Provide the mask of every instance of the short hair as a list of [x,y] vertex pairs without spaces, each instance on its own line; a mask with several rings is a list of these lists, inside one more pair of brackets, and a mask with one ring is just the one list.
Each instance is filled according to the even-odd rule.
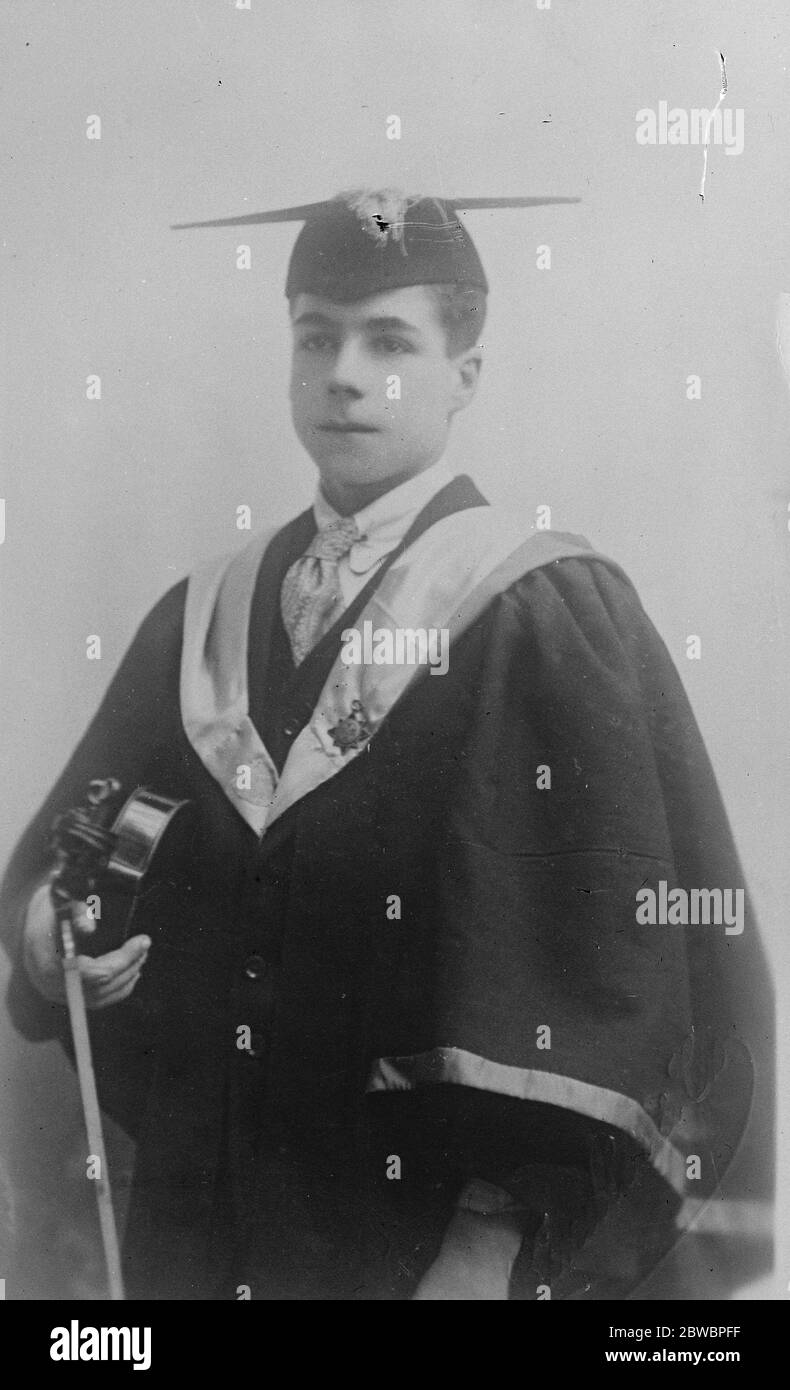
[[426,289],[433,298],[439,322],[444,332],[448,357],[453,358],[479,344],[486,317],[487,295],[482,288],[451,283],[425,285]]

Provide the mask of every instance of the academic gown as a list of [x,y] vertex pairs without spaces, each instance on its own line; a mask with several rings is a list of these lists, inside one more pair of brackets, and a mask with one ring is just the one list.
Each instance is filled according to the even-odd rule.
[[[183,658],[188,582],[171,588],[143,622],[84,738],[15,851],[3,888],[3,931],[14,965],[8,1002],[15,1025],[29,1038],[69,1037],[65,1011],[38,996],[21,965],[19,939],[25,904],[49,863],[49,830],[56,813],[82,802],[90,779],[108,775],[193,803],[188,850],[148,887],[133,929],[150,933],[154,947],[131,998],[89,1017],[102,1104],[135,1138],[138,1150],[124,1254],[131,1297],[233,1298],[242,1283],[262,1299],[408,1299],[434,1257],[460,1192],[472,1207],[510,1195],[525,1234],[511,1297],[632,1298],[673,1241],[684,1200],[714,1191],[745,1130],[755,1071],[770,1065],[770,996],[751,912],[740,937],[716,927],[637,926],[636,893],[646,885],[742,887],[743,879],[707,755],[673,664],[622,570],[576,538],[558,538],[540,559],[502,574],[454,642],[447,674],[416,673],[361,748],[333,752],[332,774],[309,777],[261,834],[185,727]],[[316,523],[306,511],[264,546],[249,605],[245,728],[283,779],[337,654],[343,624],[364,613],[379,576],[295,672],[278,608],[282,576],[311,540]],[[486,518],[486,503],[468,478],[457,478],[419,517],[415,533],[423,547],[463,512]]]

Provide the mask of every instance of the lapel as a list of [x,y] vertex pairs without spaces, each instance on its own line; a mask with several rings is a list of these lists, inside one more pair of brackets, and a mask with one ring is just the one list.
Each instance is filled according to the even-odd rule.
[[308,512],[280,532],[260,535],[241,553],[204,566],[189,579],[185,612],[180,687],[182,720],[187,737],[200,758],[244,820],[259,836],[304,795],[344,770],[369,743],[393,707],[414,682],[428,676],[425,659],[397,664],[348,664],[340,633],[367,627],[393,642],[397,634],[435,630],[446,633],[450,648],[497,594],[531,569],[573,555],[592,555],[588,543],[549,532],[537,533],[524,543],[522,518],[488,507],[469,479],[462,476],[432,499],[404,540],[288,683],[287,696],[294,710],[293,738],[281,774],[249,712],[248,655],[251,613],[256,607],[255,662],[267,663],[279,601],[279,584],[288,558],[303,552],[315,527]]
[[315,534],[316,527],[312,509],[308,509],[287,526],[276,536],[266,550],[258,570],[250,613],[248,643],[249,714],[263,742],[271,754],[278,768],[282,767],[290,745],[282,734],[282,693],[287,687],[296,670],[280,612],[280,591],[284,576],[291,564],[303,554]]
[[[287,569],[306,550],[316,531],[314,516],[311,508],[303,512],[276,534],[265,550],[257,574],[250,612],[250,631],[251,639],[249,649],[251,691],[258,680],[265,676],[267,661],[279,608],[280,586]],[[257,671],[253,678],[253,666],[257,658]]]
[[[385,559],[349,606],[292,673],[282,693],[279,704],[280,721],[288,733],[289,746],[310,718],[322,689],[337,658],[341,645],[342,632],[353,626],[390,568],[423,533],[445,518],[470,508],[488,507],[487,501],[468,475],[458,475],[435,494],[417,516],[401,542]],[[279,583],[273,599],[279,610]],[[305,542],[303,549],[309,544],[310,537]]]
[[460,638],[501,592],[532,570],[573,557],[599,558],[584,539],[541,531],[524,542],[522,519],[478,508],[449,516],[424,533],[369,597],[355,625],[363,646],[366,637],[372,650],[359,664],[344,661],[343,652],[337,654],[305,724],[294,741],[266,815],[267,828],[305,795],[344,770],[367,749],[391,711],[411,689],[430,674],[427,658],[376,662],[375,645],[390,653],[397,652],[397,634],[443,633],[443,646],[451,653]]

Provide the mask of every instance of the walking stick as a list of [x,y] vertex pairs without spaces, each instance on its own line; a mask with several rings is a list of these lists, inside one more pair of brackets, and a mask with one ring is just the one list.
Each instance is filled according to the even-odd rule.
[[110,1300],[124,1300],[120,1253],[98,1095],[96,1086],[86,1008],[75,942],[75,898],[87,896],[96,868],[107,859],[115,838],[101,823],[100,806],[120,788],[112,778],[100,783],[92,783],[87,797],[94,811],[78,809],[59,818],[54,827],[57,865],[50,887],[51,898],[55,909],[63,960],[65,987],[89,1156],[98,1160],[99,1170],[95,1180],[98,1211]]
[[95,1190],[111,1300],[124,1300],[119,1248],[85,1004],[75,936],[79,929],[75,908],[102,884],[102,903],[109,908],[110,924],[83,945],[82,952],[108,951],[125,939],[132,921],[137,897],[147,880],[154,858],[165,867],[172,856],[178,861],[191,851],[191,820],[185,813],[192,803],[163,796],[138,786],[118,812],[119,782],[112,778],[91,781],[87,795],[88,806],[74,808],[59,816],[52,827],[56,865],[49,889],[56,915],[64,972],[65,987],[81,1100],[90,1154],[100,1165]]

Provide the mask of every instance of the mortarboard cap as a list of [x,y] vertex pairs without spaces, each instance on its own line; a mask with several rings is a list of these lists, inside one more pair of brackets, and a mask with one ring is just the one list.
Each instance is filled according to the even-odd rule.
[[581,201],[572,197],[462,198],[450,200],[425,196],[407,197],[396,189],[351,190],[330,200],[278,210],[204,222],[178,224],[174,229],[252,225],[302,220],[303,224],[291,254],[286,283],[286,295],[290,298],[302,292],[340,301],[351,301],[398,288],[422,284],[451,283],[488,290],[485,272],[474,244],[458,214],[467,209],[520,208]]

